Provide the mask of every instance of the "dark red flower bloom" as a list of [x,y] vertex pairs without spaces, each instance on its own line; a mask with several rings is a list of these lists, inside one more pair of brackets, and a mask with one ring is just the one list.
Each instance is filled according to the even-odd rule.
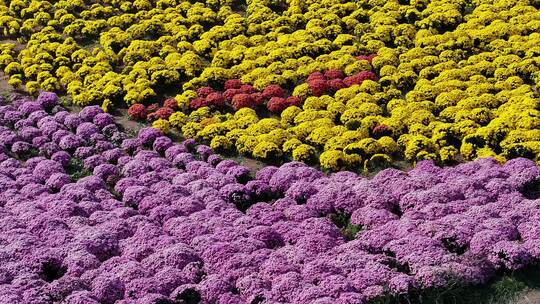
[[142,120],[146,119],[147,115],[147,110],[145,106],[141,104],[134,104],[128,108],[128,115],[133,119],[138,120]]
[[324,95],[327,91],[328,89],[328,85],[326,80],[320,79],[316,79],[308,81],[308,85],[313,96],[320,96]]
[[279,97],[272,97],[269,101],[267,105],[268,110],[275,113],[278,113],[282,111],[286,108],[288,107],[288,105],[285,98]]
[[238,79],[230,79],[225,82],[224,87],[225,90],[232,89],[240,89],[240,87],[244,84]]
[[309,82],[313,80],[326,80],[326,79],[323,73],[319,72],[312,72],[308,77],[306,81]]
[[201,97],[197,97],[190,101],[190,108],[193,109],[197,109],[206,106],[206,99]]
[[159,104],[155,103],[152,104],[147,107],[147,113],[151,113],[154,112],[160,108]]
[[269,99],[273,97],[284,97],[285,95],[285,90],[278,85],[270,85],[264,89],[263,93],[262,93],[265,98]]
[[375,56],[376,58],[376,54],[371,54],[369,55],[362,55],[356,56],[356,59],[361,60],[366,60],[370,62],[372,61]]
[[202,87],[198,89],[197,88],[197,93],[198,97],[206,98],[207,96],[216,91],[213,88],[209,87]]
[[300,106],[302,103],[302,101],[300,97],[294,96],[289,96],[286,100],[287,105],[290,106]]
[[346,88],[347,86],[342,79],[333,79],[328,81],[328,85],[329,89],[335,92],[336,91],[343,88]]
[[158,119],[168,119],[172,114],[174,111],[173,109],[166,107],[162,107],[155,112],[148,115],[148,119],[152,121]]
[[266,99],[265,98],[263,95],[263,93],[257,92],[252,94],[251,93],[251,98],[252,98],[255,105],[260,106],[258,105],[263,105]]
[[240,88],[241,93],[252,94],[250,93],[255,93],[256,91],[254,87],[251,85],[245,84],[240,87]]
[[169,98],[164,101],[164,107],[170,108],[174,110],[178,108],[178,103],[176,99],[172,98]]
[[340,70],[336,69],[330,69],[325,72],[324,75],[328,80],[337,79],[343,79],[345,76],[344,72]]
[[212,106],[217,107],[219,108],[224,106],[225,104],[225,99],[222,94],[218,92],[214,92],[214,93],[209,94],[206,98],[205,102],[207,106]]
[[232,104],[234,109],[237,110],[241,108],[248,107],[253,108],[255,105],[252,98],[250,94],[241,93],[234,96],[232,100]]
[[231,101],[235,95],[242,93],[243,92],[239,89],[227,89],[223,94],[224,97],[226,101]]

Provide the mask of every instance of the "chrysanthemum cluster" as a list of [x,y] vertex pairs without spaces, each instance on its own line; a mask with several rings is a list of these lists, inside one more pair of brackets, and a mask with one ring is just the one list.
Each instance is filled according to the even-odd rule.
[[[516,270],[538,262],[540,258],[539,224],[540,170],[532,161],[521,158],[500,165],[489,158],[443,169],[428,161],[419,162],[409,173],[388,168],[369,180],[348,171],[329,175],[296,161],[278,167],[268,166],[254,173],[232,160],[223,160],[208,147],[191,140],[176,145],[158,129],[144,128],[132,139],[119,130],[98,106],[84,108],[79,114],[70,114],[52,101],[45,103],[15,97],[11,105],[0,105],[0,245],[0,294],[2,299],[14,303],[146,303],[364,303],[386,294],[405,294],[416,290],[445,287],[456,282],[471,284],[486,282],[497,270]],[[13,150],[24,143],[38,150],[35,156]]]
[[[36,94],[40,90],[66,91],[77,105],[101,104],[104,109],[120,104],[155,103],[163,94],[176,96],[179,114],[173,117],[170,107],[147,111],[150,121],[172,119],[171,125],[181,123],[192,108],[232,106],[236,109],[266,104],[268,110],[278,113],[292,107],[281,127],[295,139],[287,144],[258,138],[259,149],[248,148],[246,153],[263,159],[269,149],[294,160],[317,159],[323,168],[331,170],[367,168],[394,160],[416,161],[430,159],[449,164],[460,160],[494,156],[499,162],[523,156],[540,162],[538,92],[540,79],[538,2],[534,0],[465,1],[461,0],[409,1],[392,0],[252,1],[224,0],[188,1],[98,1],[89,6],[82,1],[18,1],[0,4],[0,39],[17,39],[19,43],[3,43],[0,47],[0,67],[10,76],[9,84]],[[227,94],[221,88],[232,79],[251,86],[259,93],[272,86],[288,88],[303,101],[312,96],[324,99],[310,102],[316,106],[297,107],[300,99],[274,96],[265,100],[251,90]],[[209,137],[215,148],[245,150],[243,142],[224,131]],[[386,125],[388,138],[381,140],[372,133],[380,125]],[[194,138],[203,126],[189,125],[186,134]],[[144,110],[139,106],[131,112],[136,119],[145,119]],[[205,87],[214,87],[217,92],[195,93]],[[231,131],[241,127],[215,126],[211,128]],[[224,120],[220,116],[204,124]]]

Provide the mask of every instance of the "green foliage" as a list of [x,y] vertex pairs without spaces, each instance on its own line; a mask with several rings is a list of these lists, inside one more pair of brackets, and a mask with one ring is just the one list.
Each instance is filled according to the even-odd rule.
[[84,177],[91,175],[93,173],[85,168],[84,169],[83,161],[81,160],[76,158],[72,158],[66,168],[66,172],[72,179],[72,180],[76,181]]
[[331,220],[335,225],[341,229],[342,234],[347,241],[350,241],[355,239],[356,234],[362,230],[361,226],[354,225],[350,223],[350,214],[342,212],[338,212],[332,214],[329,216]]

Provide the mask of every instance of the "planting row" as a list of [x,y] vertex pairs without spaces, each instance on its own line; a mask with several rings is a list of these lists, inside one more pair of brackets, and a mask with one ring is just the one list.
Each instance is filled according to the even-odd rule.
[[[274,84],[260,91],[237,80],[229,80],[224,83],[225,92],[204,86],[196,91],[189,90],[178,96],[166,100],[161,108],[155,104],[147,108],[140,104],[132,105],[127,113],[134,119],[151,121],[155,127],[167,132],[171,127],[175,127],[187,138],[192,138],[205,142],[217,151],[234,151],[264,160],[293,160],[319,165],[326,170],[370,170],[391,165],[393,161],[404,159],[411,161],[432,159],[440,163],[452,164],[461,159],[472,160],[478,157],[493,157],[500,161],[521,157],[539,161],[538,143],[540,139],[537,96],[532,92],[526,93],[523,86],[500,92],[491,96],[483,95],[480,99],[491,104],[491,110],[486,110],[485,105],[475,101],[474,93],[456,89],[446,97],[451,98],[454,94],[471,96],[459,105],[438,109],[433,102],[408,102],[404,100],[395,100],[387,105],[376,98],[392,93],[373,93],[372,88],[378,86],[375,75],[369,71],[356,74],[358,82],[349,86],[342,81],[343,71],[329,70],[324,73],[313,73],[306,79],[311,91],[326,87],[328,95],[321,92],[302,101],[295,93],[289,97],[285,89]],[[472,121],[459,107],[467,107],[479,115]],[[343,84],[343,88],[335,90],[327,84],[335,80]],[[193,111],[180,110],[179,104],[191,107]],[[263,112],[266,108],[276,114],[269,117]],[[462,113],[452,118],[449,113]],[[231,105],[235,111],[227,110]]]
[[469,284],[483,283],[499,271],[519,269],[538,262],[540,255],[540,169],[531,160],[517,159],[500,166],[492,159],[482,159],[443,170],[426,160],[408,173],[388,168],[369,180],[348,171],[328,175],[296,161],[279,167],[269,166],[251,174],[248,169],[230,160],[223,160],[208,147],[189,140],[177,145],[153,127],[142,129],[135,138],[128,138],[99,107],[87,107],[78,114],[70,114],[57,105],[55,94],[42,93],[35,103],[15,96],[12,105],[0,106],[1,131],[0,178],[0,295],[11,302],[38,303],[274,303],[364,303],[388,294],[404,295],[432,288],[443,288],[456,283]]

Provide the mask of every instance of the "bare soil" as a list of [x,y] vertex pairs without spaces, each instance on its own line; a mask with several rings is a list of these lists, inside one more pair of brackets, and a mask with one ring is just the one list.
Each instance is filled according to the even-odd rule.
[[519,296],[517,300],[511,304],[540,304],[540,291],[538,290],[531,290],[526,292]]
[[0,70],[0,92],[4,94],[9,94],[13,91],[13,87],[12,87],[8,84],[9,76],[5,75],[5,73],[4,72]]

